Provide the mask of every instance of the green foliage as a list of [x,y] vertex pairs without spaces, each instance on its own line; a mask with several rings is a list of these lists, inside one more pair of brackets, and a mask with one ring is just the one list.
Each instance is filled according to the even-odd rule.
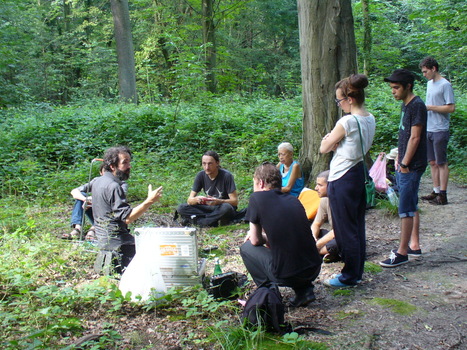
[[413,305],[409,303],[402,301],[393,299],[381,298],[373,298],[372,301],[373,302],[387,308],[391,309],[392,311],[401,315],[409,315],[413,313],[417,310],[416,306]]
[[380,265],[367,261],[365,261],[364,266],[364,271],[368,273],[375,274],[377,273],[382,272],[382,268]]

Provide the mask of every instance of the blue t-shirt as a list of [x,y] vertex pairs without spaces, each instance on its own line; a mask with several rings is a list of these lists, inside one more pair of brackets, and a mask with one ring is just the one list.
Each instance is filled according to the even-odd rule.
[[[300,167],[300,177],[296,179],[296,180],[293,187],[292,188],[289,193],[297,198],[302,190],[303,190],[304,186],[304,180],[303,175]],[[281,164],[279,169],[282,176],[282,187],[286,187],[288,184],[293,168],[295,164],[298,164],[297,161],[293,161],[289,168],[288,172],[284,174],[283,172],[284,168],[284,164]]]

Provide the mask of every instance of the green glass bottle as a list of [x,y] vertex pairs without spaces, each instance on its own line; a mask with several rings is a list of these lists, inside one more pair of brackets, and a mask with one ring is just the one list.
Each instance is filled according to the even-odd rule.
[[219,258],[216,258],[215,262],[214,271],[214,275],[218,275],[222,274],[222,270],[220,264]]

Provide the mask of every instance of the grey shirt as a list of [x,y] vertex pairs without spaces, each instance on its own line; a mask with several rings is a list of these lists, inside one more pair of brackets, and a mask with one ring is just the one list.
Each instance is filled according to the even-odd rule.
[[[134,239],[129,233],[128,225],[124,222],[131,213],[132,209],[126,200],[125,190],[122,187],[122,182],[110,172],[105,172],[103,175],[95,179],[92,185],[93,205],[93,213],[95,221],[96,233],[101,247],[110,244],[109,248],[113,249],[115,244],[120,245],[134,243]],[[111,242],[113,237],[117,239],[115,242]]]

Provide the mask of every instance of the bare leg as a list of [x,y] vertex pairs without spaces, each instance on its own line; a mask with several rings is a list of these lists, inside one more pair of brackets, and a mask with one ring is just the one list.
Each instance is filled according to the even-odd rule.
[[411,236],[414,224],[414,218],[412,217],[403,217],[405,218],[401,218],[401,225],[400,244],[397,253],[407,256],[407,249]]
[[440,175],[439,166],[434,162],[436,161],[430,161],[431,177],[432,177],[433,187],[440,187]]
[[420,221],[419,212],[417,211],[413,221],[413,225],[411,234],[410,239],[410,247],[412,250],[416,250],[420,249],[419,240],[419,235]]
[[447,163],[443,163],[445,164],[437,165],[438,170],[439,182],[440,190],[445,191],[447,190],[449,174],[449,170],[448,165]]

